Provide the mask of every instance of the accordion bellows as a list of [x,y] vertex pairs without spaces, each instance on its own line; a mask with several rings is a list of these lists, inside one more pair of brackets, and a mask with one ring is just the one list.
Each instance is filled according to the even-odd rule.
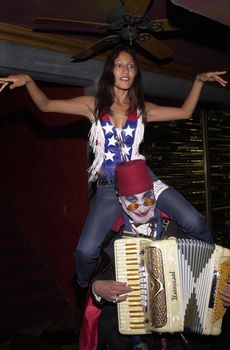
[[126,238],[116,240],[114,245],[115,253],[116,280],[125,282],[132,287],[133,291],[128,296],[126,300],[117,304],[118,312],[119,331],[123,334],[145,334],[153,332],[163,333],[167,331],[171,333],[185,331],[209,335],[217,335],[221,333],[222,318],[226,310],[218,292],[226,286],[230,267],[230,250],[217,245],[212,245],[201,241],[189,239],[171,239],[154,241],[146,238]]

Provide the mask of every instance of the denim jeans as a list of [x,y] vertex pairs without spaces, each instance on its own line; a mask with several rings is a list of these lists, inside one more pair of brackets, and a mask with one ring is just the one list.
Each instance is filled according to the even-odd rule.
[[[100,248],[105,237],[120,213],[121,209],[115,189],[113,185],[102,185],[98,185],[96,193],[92,199],[90,205],[90,211],[85,224],[79,241],[75,251],[75,264],[77,273],[77,277],[79,285],[86,288],[97,266],[100,254]],[[203,216],[179,193],[172,187],[167,187],[159,196],[156,202],[156,206],[182,227],[184,234],[188,237],[202,240],[210,243],[214,243],[214,240],[207,224]],[[157,182],[158,178],[152,173],[152,179]]]
[[111,230],[113,224],[121,211],[121,207],[118,200],[114,186],[115,185],[106,185],[98,185],[96,192],[90,202],[90,210],[85,224],[79,241],[75,251],[75,265],[77,273],[78,284],[83,287],[87,286],[92,275],[97,266],[98,261],[100,254],[100,248],[103,241],[109,230]]

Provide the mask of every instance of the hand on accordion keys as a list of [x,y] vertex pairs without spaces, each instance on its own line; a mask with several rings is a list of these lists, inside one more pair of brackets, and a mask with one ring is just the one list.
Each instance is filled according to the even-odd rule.
[[126,300],[127,296],[127,293],[131,292],[133,290],[125,282],[121,282],[112,280],[98,280],[94,281],[92,289],[93,289],[93,293],[97,296],[98,296],[109,302],[117,303],[118,302]]
[[220,292],[221,298],[225,307],[230,307],[230,270],[229,272],[227,286],[222,290]]

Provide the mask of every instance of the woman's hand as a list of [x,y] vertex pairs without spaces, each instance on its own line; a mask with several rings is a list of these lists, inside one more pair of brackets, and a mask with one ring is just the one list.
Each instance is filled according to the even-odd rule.
[[218,72],[213,72],[201,73],[197,75],[196,79],[204,83],[205,82],[210,82],[215,81],[222,85],[224,87],[226,86],[228,82],[221,77],[223,75],[227,73],[227,71],[216,71]]
[[10,89],[15,89],[13,88],[24,86],[28,83],[32,81],[31,77],[29,75],[23,74],[20,74],[16,75],[10,75],[7,77],[1,77],[0,80],[0,93],[8,84]]
[[93,287],[93,290],[97,295],[110,302],[114,302],[115,303],[126,300],[127,296],[127,293],[131,292],[132,288],[128,286],[126,282],[120,282],[112,280],[96,280],[93,284],[92,289]]

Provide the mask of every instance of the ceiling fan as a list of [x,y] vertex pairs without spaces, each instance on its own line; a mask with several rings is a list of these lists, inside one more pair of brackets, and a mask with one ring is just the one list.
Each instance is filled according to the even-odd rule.
[[106,23],[102,23],[82,21],[61,19],[38,17],[33,20],[33,31],[43,32],[76,33],[91,35],[95,36],[102,35],[103,38],[91,44],[72,57],[72,62],[80,62],[96,56],[99,54],[109,50],[116,45],[123,44],[132,46],[144,56],[156,62],[168,61],[172,58],[173,54],[172,50],[155,37],[159,33],[177,30],[177,28],[171,26],[167,19],[155,20],[150,20],[150,11],[154,0],[141,0],[137,1],[131,0],[121,0],[121,6],[117,9],[115,9],[108,14]]

